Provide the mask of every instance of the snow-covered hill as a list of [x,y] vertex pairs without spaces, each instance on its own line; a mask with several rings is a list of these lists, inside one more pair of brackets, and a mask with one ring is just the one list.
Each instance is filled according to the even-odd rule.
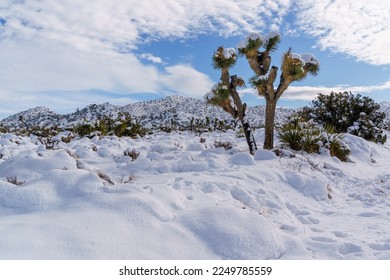
[[[206,117],[210,120],[218,119],[228,124],[233,122],[231,116],[218,107],[213,106],[206,104],[203,100],[199,99],[180,96],[170,96],[165,98],[156,100],[134,103],[124,106],[117,106],[107,103],[97,105],[93,104],[70,114],[64,115],[59,115],[44,107],[37,107],[17,114],[4,119],[0,123],[4,126],[10,129],[24,128],[26,124],[31,127],[36,126],[51,126],[56,125],[60,127],[67,127],[78,123],[93,122],[104,117],[117,118],[119,113],[126,112],[136,119],[140,121],[142,125],[151,128],[155,128],[175,123],[183,126],[188,124],[192,118],[206,122]],[[254,127],[261,127],[264,122],[264,106],[248,107],[247,115]],[[282,121],[294,111],[292,109],[284,108],[277,108],[278,112],[276,122]],[[23,122],[20,119],[22,116]]]
[[387,125],[387,126],[390,130],[390,102],[381,102],[380,105],[380,111],[385,113],[386,115],[386,116],[385,120],[384,120]]
[[[172,134],[157,133],[138,139],[110,137],[102,137],[74,139],[69,143],[60,142],[54,149],[47,149],[35,136],[24,137],[0,133],[0,259],[390,259],[390,173],[390,144],[378,145],[347,134],[345,139],[352,151],[349,162],[341,162],[328,154],[314,155],[284,151],[280,157],[269,151],[259,150],[254,157],[248,154],[244,139],[236,138],[233,132],[217,133],[205,133],[200,137],[187,132]],[[216,146],[216,141],[230,141],[234,148],[227,150]],[[260,143],[263,139],[263,129],[257,129],[254,136]]]
[[[248,153],[246,142],[232,131],[222,132],[205,132],[200,136],[190,131],[166,133],[156,131],[151,135],[136,139],[112,136],[61,140],[68,135],[65,131],[51,139],[54,145],[49,145],[37,136],[17,136],[11,133],[0,133],[0,259],[390,259],[390,143],[376,144],[348,134],[343,138],[352,151],[348,162],[341,162],[326,152],[314,155],[280,149],[277,156],[272,151],[258,150],[254,157]],[[126,111],[151,128],[174,121],[184,123],[192,118],[230,120],[230,116],[216,107],[208,106],[198,99],[173,96],[164,99],[130,104],[123,107],[108,104],[92,105],[68,115],[59,115],[44,107],[34,108],[3,120],[1,124],[9,127],[50,126],[56,125],[66,127],[76,123],[91,122],[104,117],[115,118]],[[257,106],[248,109],[248,117],[255,126],[261,126],[265,108]],[[293,110],[279,109],[278,116],[281,122]],[[254,134],[256,141],[262,144],[264,130],[260,128]],[[381,103],[382,110],[390,113],[389,103]],[[225,151],[221,144],[227,141],[232,148]]]

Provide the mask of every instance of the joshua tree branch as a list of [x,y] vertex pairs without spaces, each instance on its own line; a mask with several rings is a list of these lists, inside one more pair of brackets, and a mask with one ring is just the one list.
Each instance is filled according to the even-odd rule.
[[237,91],[237,84],[238,80],[236,75],[232,76],[231,75],[230,92],[230,93],[233,99],[235,105],[237,109],[237,117],[241,120],[243,119],[244,115],[244,108],[240,97]]
[[280,82],[276,91],[276,95],[275,97],[277,101],[288,87],[293,80],[292,81],[291,77],[286,77],[283,72],[280,79]]

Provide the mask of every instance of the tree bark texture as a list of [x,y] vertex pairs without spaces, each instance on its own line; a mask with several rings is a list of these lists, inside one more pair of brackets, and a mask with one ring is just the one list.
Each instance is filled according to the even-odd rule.
[[245,119],[241,120],[241,121],[244,131],[244,132],[249,149],[250,154],[253,155],[254,155],[257,149],[257,147],[252,131],[248,122]]
[[256,50],[252,51],[251,51],[246,54],[246,57],[250,66],[250,67],[258,76],[263,75],[263,72],[261,68],[260,69],[259,58],[258,59],[259,52]]
[[268,150],[273,149],[274,135],[275,115],[276,109],[277,99],[266,99],[266,106],[265,127],[265,135],[264,144],[263,148]]

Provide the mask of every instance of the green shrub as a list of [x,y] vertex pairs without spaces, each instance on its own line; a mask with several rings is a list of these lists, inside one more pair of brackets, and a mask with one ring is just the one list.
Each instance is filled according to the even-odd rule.
[[74,127],[74,132],[78,134],[78,135],[82,137],[86,136],[90,136],[92,133],[92,132],[96,131],[96,128],[90,124],[81,124]]
[[342,139],[333,139],[328,142],[328,147],[331,156],[335,156],[342,161],[344,161],[344,162],[348,160],[348,156],[351,153],[349,149],[345,144],[344,142],[340,141]]
[[119,137],[123,137],[126,136],[134,138],[140,136],[144,136],[149,131],[138,122],[133,120],[129,113],[121,113],[115,118],[106,117],[99,119],[93,124],[82,124],[78,125],[73,129],[75,133],[82,137],[86,136],[91,137],[89,136],[99,135],[103,136],[110,135],[115,135]]
[[278,131],[279,135],[281,141],[286,144],[292,149],[297,151],[301,150],[305,151],[309,153],[318,153],[321,146],[324,141],[321,130],[315,124],[306,122],[302,122],[296,119],[290,122],[286,123],[280,127]]
[[284,124],[278,129],[279,137],[282,143],[289,146],[293,150],[299,151],[301,150],[310,153],[319,153],[322,147],[323,148],[329,149],[331,156],[335,156],[342,161],[347,161],[347,158],[350,153],[350,150],[347,144],[342,141],[342,135],[334,133],[334,128],[329,126],[325,129],[320,125],[313,122],[305,122],[296,118]]
[[380,106],[368,97],[363,97],[359,94],[355,95],[347,92],[339,93],[332,93],[328,95],[323,94],[319,94],[317,98],[313,101],[311,107],[306,107],[301,111],[299,112],[299,116],[307,121],[311,119],[323,125],[323,126],[330,125],[339,133],[345,133],[347,132],[359,136],[369,141],[383,144],[386,140],[386,136],[383,132],[384,125],[385,113],[379,112]]

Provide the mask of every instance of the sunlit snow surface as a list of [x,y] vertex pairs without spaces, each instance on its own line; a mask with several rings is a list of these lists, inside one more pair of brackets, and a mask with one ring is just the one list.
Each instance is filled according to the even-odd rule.
[[[34,137],[20,137],[10,134],[0,134],[0,259],[7,259],[390,259],[390,144],[378,145],[350,135],[344,137],[352,151],[349,162],[343,163],[325,153],[320,155],[285,152],[279,157],[269,151],[259,150],[254,156],[248,155],[245,139],[235,137],[234,132],[195,135],[190,133],[157,134],[138,139],[110,137],[74,140],[67,144],[61,142],[54,150],[48,150]],[[215,148],[215,140],[232,142],[234,149]],[[141,154],[134,161],[123,152],[133,148]],[[257,130],[254,135],[259,144],[263,141],[262,131]],[[16,179],[19,185],[8,182]]]

